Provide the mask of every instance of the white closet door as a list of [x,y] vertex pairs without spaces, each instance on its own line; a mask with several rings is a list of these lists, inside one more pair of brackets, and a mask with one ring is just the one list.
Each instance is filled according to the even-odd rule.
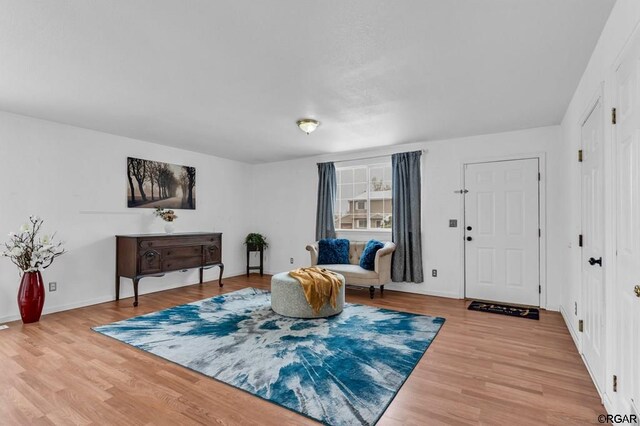
[[599,389],[603,389],[605,369],[605,326],[605,300],[604,277],[602,259],[604,251],[604,192],[603,169],[603,106],[599,99],[594,108],[583,125],[581,131],[583,161],[581,166],[582,188],[582,310],[583,325],[582,351],[587,364]]
[[625,406],[635,405],[637,411],[640,407],[640,295],[636,294],[636,286],[640,285],[640,102],[638,78],[640,71],[640,32],[626,51],[615,74],[617,121],[615,128],[615,144],[617,160],[616,169],[617,176],[616,195],[617,199],[616,214],[616,229],[617,260],[615,290],[616,321],[614,328],[617,340],[616,348],[617,358],[615,370],[618,377],[618,395]]

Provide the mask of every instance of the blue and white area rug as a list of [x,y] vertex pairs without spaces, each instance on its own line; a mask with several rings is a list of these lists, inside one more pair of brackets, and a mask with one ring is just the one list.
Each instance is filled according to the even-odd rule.
[[283,317],[270,310],[270,292],[248,287],[239,291],[94,328],[98,332],[129,344],[327,424],[338,425],[370,425],[376,423],[425,352],[444,323],[444,319],[347,303],[341,314],[331,318],[308,320]]

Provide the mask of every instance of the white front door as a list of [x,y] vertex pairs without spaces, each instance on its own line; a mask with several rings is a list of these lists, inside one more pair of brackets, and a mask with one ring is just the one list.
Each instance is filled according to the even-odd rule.
[[640,296],[636,292],[636,286],[640,286],[640,101],[638,77],[640,73],[640,32],[626,51],[615,75],[617,122],[615,129],[616,169],[617,173],[616,206],[616,246],[617,252],[616,279],[613,302],[616,307],[616,320],[614,325],[616,340],[616,362],[615,373],[618,378],[618,395],[626,411],[631,404],[635,405],[636,410],[640,409]]
[[586,362],[599,389],[603,389],[605,366],[604,354],[605,350],[604,326],[605,318],[605,300],[604,277],[602,259],[604,251],[604,202],[603,157],[604,153],[603,140],[603,106],[600,98],[582,126],[581,132],[583,161],[581,166],[582,186],[582,306],[581,311],[583,322],[582,352]]
[[465,296],[469,298],[525,305],[539,306],[539,186],[539,171],[538,158],[470,164],[465,165],[465,188],[467,192],[465,198]]

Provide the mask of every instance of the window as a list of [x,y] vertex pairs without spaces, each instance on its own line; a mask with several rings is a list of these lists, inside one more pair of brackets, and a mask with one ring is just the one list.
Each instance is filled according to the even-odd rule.
[[334,215],[335,226],[336,230],[390,230],[392,222],[391,191],[391,165],[389,161],[366,165],[343,167],[336,168],[337,188],[337,197]]

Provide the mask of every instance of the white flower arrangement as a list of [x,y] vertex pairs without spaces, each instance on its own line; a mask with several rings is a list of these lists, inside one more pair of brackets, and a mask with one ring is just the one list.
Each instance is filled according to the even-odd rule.
[[156,209],[154,213],[155,216],[160,218],[166,222],[171,222],[175,221],[178,217],[173,210],[165,210],[164,208],[156,207]]
[[65,250],[62,242],[53,242],[55,234],[39,237],[39,233],[43,224],[43,220],[37,216],[29,216],[29,222],[22,225],[18,233],[9,233],[9,241],[4,243],[4,249],[0,254],[2,257],[7,257],[23,272],[32,272],[41,271],[51,265],[55,258],[65,253]]

